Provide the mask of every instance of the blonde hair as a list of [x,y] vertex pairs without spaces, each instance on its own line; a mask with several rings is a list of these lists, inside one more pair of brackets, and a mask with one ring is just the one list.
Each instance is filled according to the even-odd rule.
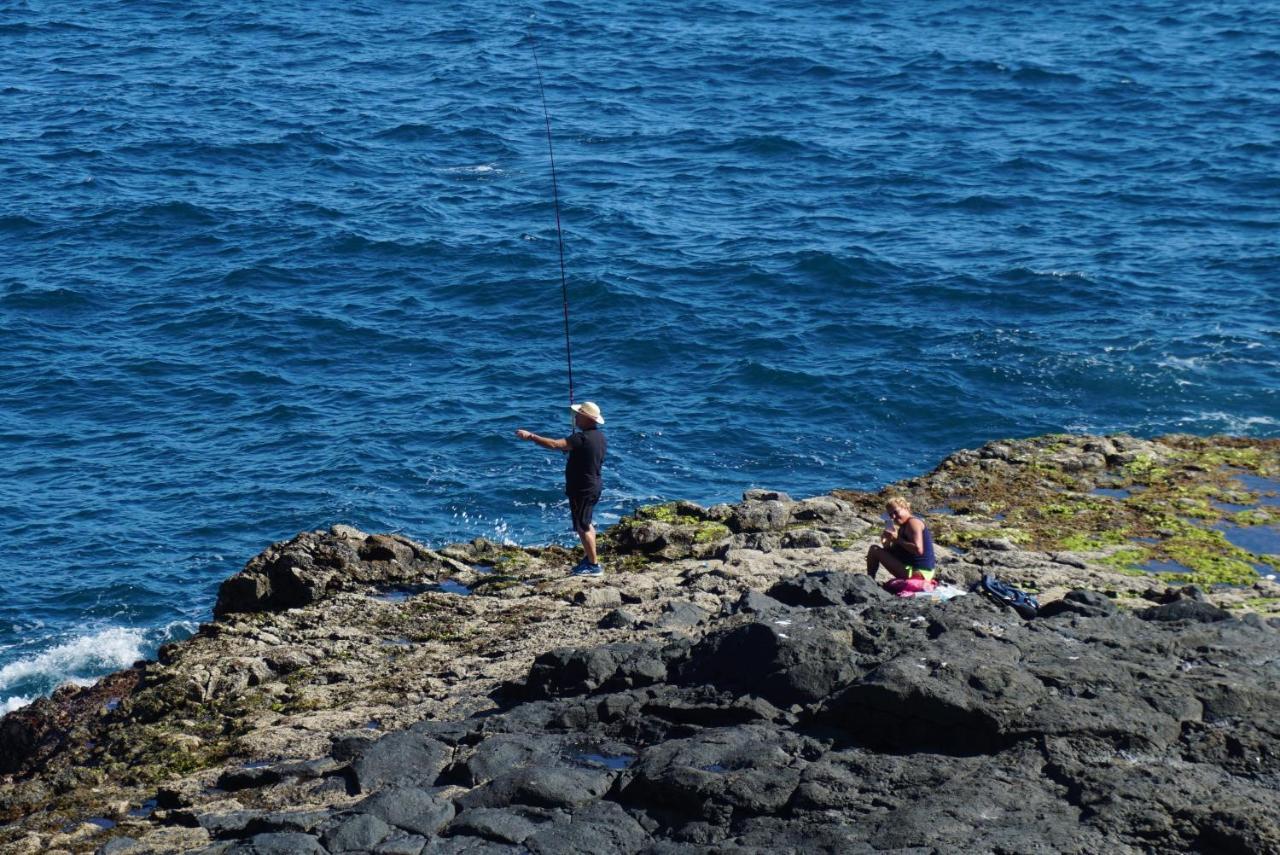
[[900,496],[895,496],[888,499],[886,503],[886,508],[890,509],[897,508],[910,512],[911,508],[910,502],[906,499]]

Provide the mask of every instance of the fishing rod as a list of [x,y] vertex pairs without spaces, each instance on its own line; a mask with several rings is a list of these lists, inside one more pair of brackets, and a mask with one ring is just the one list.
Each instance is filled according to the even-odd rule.
[[565,267],[564,246],[558,197],[558,185],[552,138],[551,125],[534,34],[531,20],[527,32],[533,56],[538,79],[539,90],[544,114],[553,189],[553,200],[559,251],[559,260],[562,291],[565,340],[568,377],[569,404],[572,409],[574,402],[573,375],[569,323],[569,305]]

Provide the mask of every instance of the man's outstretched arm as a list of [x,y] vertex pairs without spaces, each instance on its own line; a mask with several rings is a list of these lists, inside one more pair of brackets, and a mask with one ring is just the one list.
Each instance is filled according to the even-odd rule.
[[517,429],[516,434],[519,439],[531,441],[547,449],[552,450],[568,451],[570,447],[567,441],[562,438],[552,438],[544,437],[522,429]]

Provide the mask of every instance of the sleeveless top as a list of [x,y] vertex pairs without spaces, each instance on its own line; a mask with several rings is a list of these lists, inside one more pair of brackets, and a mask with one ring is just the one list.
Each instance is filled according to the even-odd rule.
[[[907,566],[924,570],[932,570],[936,564],[933,540],[928,526],[922,519],[923,529],[922,535],[924,548],[922,555],[915,555],[908,552],[904,549],[894,550]],[[898,541],[903,542],[910,542],[909,537],[903,537],[905,532],[903,527],[899,527],[899,534]]]

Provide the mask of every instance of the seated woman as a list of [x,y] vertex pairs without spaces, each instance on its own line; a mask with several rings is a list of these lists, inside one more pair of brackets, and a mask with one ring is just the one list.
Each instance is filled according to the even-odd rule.
[[881,565],[897,579],[907,580],[920,576],[927,584],[932,582],[936,562],[932,537],[927,525],[920,519],[912,515],[909,502],[900,496],[888,499],[886,509],[891,521],[881,534],[881,544],[872,546],[867,555],[867,571],[873,578]]

